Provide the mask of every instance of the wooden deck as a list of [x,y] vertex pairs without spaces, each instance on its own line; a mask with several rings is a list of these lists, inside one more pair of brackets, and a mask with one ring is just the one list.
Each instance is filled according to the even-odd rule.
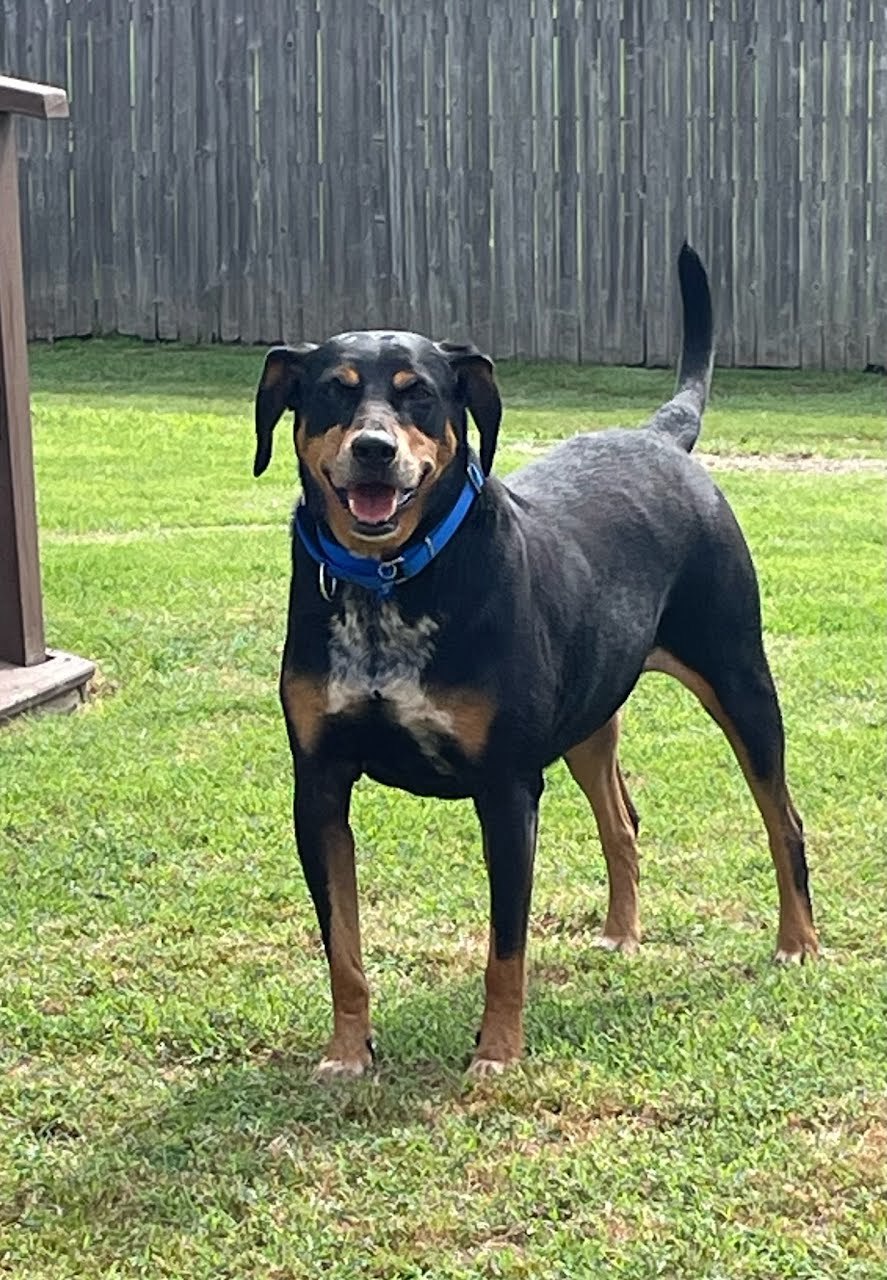
[[0,725],[17,715],[34,710],[59,711],[75,710],[85,700],[88,682],[96,672],[92,662],[69,653],[49,650],[44,661],[26,668],[0,661]]

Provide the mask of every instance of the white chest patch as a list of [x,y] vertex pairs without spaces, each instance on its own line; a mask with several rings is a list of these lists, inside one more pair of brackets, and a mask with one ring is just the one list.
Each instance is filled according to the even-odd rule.
[[377,607],[355,592],[349,592],[345,599],[343,612],[330,622],[330,671],[327,689],[327,714],[341,714],[369,699],[383,699],[387,705],[388,714],[410,733],[423,753],[437,765],[443,765],[436,747],[440,737],[451,735],[453,727],[451,714],[437,707],[429,698],[422,682],[423,673],[431,660],[438,623],[427,615],[411,623],[405,621],[398,606],[389,600]]

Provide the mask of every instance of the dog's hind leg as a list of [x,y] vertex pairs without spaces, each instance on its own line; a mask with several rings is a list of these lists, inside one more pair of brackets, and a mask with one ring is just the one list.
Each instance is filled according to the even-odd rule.
[[[761,645],[735,642],[729,630],[723,630],[716,643],[695,654],[692,665],[665,648],[654,649],[645,665],[647,669],[671,674],[693,692],[725,734],[739,762],[766,827],[777,880],[779,900],[779,924],[775,959],[782,963],[800,963],[819,951],[808,885],[808,873],[801,820],[789,794],[784,771],[784,732],[777,696]],[[699,665],[707,666],[706,676],[700,673]],[[695,635],[705,635],[702,627]]]
[[595,733],[569,750],[564,756],[570,771],[591,804],[607,866],[609,886],[609,899],[606,923],[595,944],[609,950],[619,950],[629,953],[637,950],[640,938],[638,899],[639,874],[636,841],[638,818],[620,770],[617,755],[619,725],[618,716],[614,716]]

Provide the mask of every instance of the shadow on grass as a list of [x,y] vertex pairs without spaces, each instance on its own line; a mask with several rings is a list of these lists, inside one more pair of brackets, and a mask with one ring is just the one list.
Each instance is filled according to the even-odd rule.
[[[23,1225],[57,1235],[73,1220],[111,1249],[147,1247],[158,1225],[183,1237],[213,1221],[239,1221],[264,1195],[309,1203],[329,1184],[350,1186],[373,1163],[377,1182],[418,1160],[414,1177],[420,1180],[478,1146],[506,1151],[514,1133],[563,1112],[578,1131],[593,1137],[602,1125],[668,1128],[706,1124],[720,1105],[708,1085],[728,1057],[731,1107],[737,1070],[744,1081],[786,1079],[790,1046],[767,1050],[746,1028],[774,1016],[773,971],[739,958],[664,975],[659,965],[640,966],[596,954],[592,961],[572,967],[566,982],[534,978],[528,1012],[527,1064],[493,1080],[472,1081],[464,1075],[482,1002],[481,973],[383,994],[377,1015],[378,1073],[366,1079],[318,1086],[311,1076],[322,1046],[320,1007],[299,1026],[268,1028],[261,1040],[244,1038],[245,1028],[236,1026],[210,1059],[141,1054],[130,1107],[117,1096],[113,1118],[92,1132],[43,1134],[41,1144],[63,1154],[43,1161],[38,1185],[21,1197]],[[699,1017],[715,1010],[725,1024],[718,1032]],[[766,1106],[785,1109],[776,1095]]]
[[534,1097],[534,1077],[560,1062],[569,1079],[588,1067],[607,1082],[608,1099],[616,1081],[625,1081],[650,1063],[645,1050],[664,1030],[678,1038],[692,1025],[697,1011],[743,979],[752,992],[759,976],[730,965],[722,973],[696,976],[691,983],[665,990],[624,991],[613,987],[600,975],[579,972],[569,990],[548,984],[534,991],[528,1010],[528,1054],[524,1066],[491,1081],[475,1081],[465,1075],[481,1010],[481,978],[451,981],[435,989],[423,989],[381,1008],[375,1022],[378,1057],[376,1071],[364,1079],[317,1084],[312,1072],[322,1050],[322,1039],[310,1044],[297,1032],[278,1048],[210,1065],[169,1088],[162,1103],[133,1128],[129,1138],[134,1159],[161,1170],[213,1163],[226,1147],[241,1151],[241,1168],[263,1165],[266,1147],[282,1134],[293,1135],[318,1150],[344,1142],[388,1137],[394,1130],[425,1123],[429,1114],[460,1107],[480,1095],[487,1110],[528,1109]]

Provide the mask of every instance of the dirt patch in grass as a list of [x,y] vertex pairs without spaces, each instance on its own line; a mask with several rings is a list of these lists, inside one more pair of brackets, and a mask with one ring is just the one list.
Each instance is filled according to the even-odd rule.
[[722,455],[695,451],[694,456],[707,469],[722,470],[801,472],[821,474],[839,474],[870,473],[887,475],[887,464],[883,459],[863,458],[829,458],[814,454],[790,454],[786,455],[762,454]]
[[[825,474],[881,474],[887,476],[887,459],[862,457],[833,458],[814,453],[756,453],[718,454],[695,450],[692,456],[708,469],[724,470],[762,471]],[[544,455],[552,449],[556,442],[515,441],[504,440],[503,444],[505,449],[515,454],[536,457]]]

